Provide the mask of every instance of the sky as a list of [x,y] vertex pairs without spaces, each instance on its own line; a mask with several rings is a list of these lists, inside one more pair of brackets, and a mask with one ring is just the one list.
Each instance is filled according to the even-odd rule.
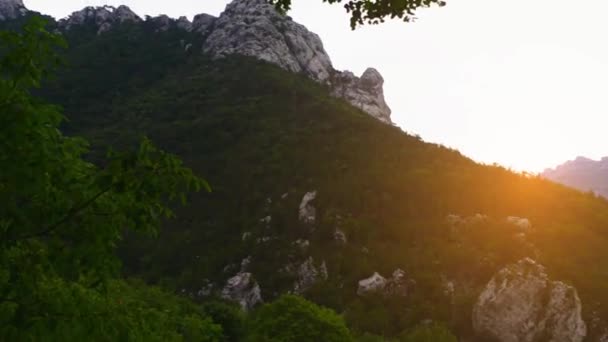
[[[474,160],[488,164],[497,163],[518,171],[538,172],[579,156],[597,159],[608,155],[608,68],[608,47],[606,43],[608,0],[590,0],[574,5],[571,0],[447,0],[447,6],[421,10],[415,23],[391,21],[375,26],[366,26],[350,31],[348,16],[341,6],[324,4],[319,0],[293,0],[293,10],[288,14],[320,36],[335,68],[360,74],[369,66],[379,69],[385,80],[385,97],[393,112],[392,120],[406,132],[419,135],[425,140],[457,149]],[[186,16],[190,18],[199,13],[219,14],[230,0],[177,0],[167,1],[143,0],[24,0],[27,8],[60,18],[89,5],[129,5],[139,16],[165,14],[173,17]]]

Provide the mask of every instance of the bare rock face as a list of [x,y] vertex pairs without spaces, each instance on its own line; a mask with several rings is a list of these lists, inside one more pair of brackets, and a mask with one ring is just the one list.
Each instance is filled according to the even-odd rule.
[[258,304],[263,302],[261,294],[261,290],[258,284],[253,278],[251,273],[245,272],[239,272],[234,276],[227,280],[226,284],[222,290],[221,295],[222,298],[236,302],[245,310],[250,310]]
[[369,293],[381,293],[386,296],[399,296],[403,297],[407,296],[415,282],[414,280],[408,278],[405,272],[401,269],[397,269],[393,273],[391,278],[385,278],[376,271],[371,277],[358,281],[357,295],[365,295]]
[[151,22],[155,24],[157,28],[156,29],[157,32],[164,32],[170,29],[173,20],[166,15],[160,15],[150,19]]
[[232,54],[238,54],[255,57],[277,65],[292,72],[304,72],[314,79],[321,81],[327,80],[333,70],[329,59],[318,36],[308,31],[305,27],[294,22],[289,18],[278,13],[273,6],[262,0],[236,0],[229,4],[225,10],[215,22],[215,28],[205,43],[204,50],[214,56],[221,57]]
[[530,223],[529,219],[514,216],[510,216],[506,218],[506,221],[519,229],[520,231],[525,232],[529,231],[532,227],[531,223]]
[[249,56],[271,63],[291,72],[302,73],[320,83],[330,85],[334,96],[342,98],[374,117],[386,123],[391,123],[390,117],[391,111],[384,100],[383,87],[384,80],[377,70],[368,68],[359,79],[349,72],[340,72],[335,70],[319,36],[311,32],[305,27],[295,22],[289,17],[278,13],[273,6],[262,0],[234,0],[212,24],[204,27],[214,26],[203,46],[203,50],[214,57],[219,58],[234,54]]
[[316,191],[307,192],[303,197],[299,207],[299,220],[304,223],[309,224],[314,224],[316,220],[316,209],[311,203],[316,197],[317,193]]
[[315,267],[313,258],[309,257],[306,261],[299,266],[297,274],[298,278],[294,286],[294,293],[303,293],[319,281],[322,280],[327,280],[328,276],[327,268],[324,260],[319,267]]
[[85,24],[91,22],[95,24],[98,28],[97,34],[100,34],[111,29],[114,24],[130,21],[136,22],[140,22],[141,18],[136,15],[129,7],[122,5],[117,8],[112,6],[92,7],[86,7],[82,10],[74,12],[68,17],[59,21],[59,26],[61,29],[68,30],[73,26]]
[[479,297],[473,309],[473,326],[476,333],[481,337],[492,339],[502,342],[534,342],[538,341],[563,342],[581,342],[585,338],[587,330],[585,322],[581,319],[581,302],[574,288],[561,282],[550,281],[543,267],[531,259],[526,258],[501,270],[493,277]]
[[26,14],[27,10],[24,5],[22,0],[0,0],[0,21],[5,20],[14,19],[21,16]]
[[183,16],[182,16],[178,18],[176,22],[177,27],[184,30],[189,32],[192,31],[193,27],[193,24],[189,21],[187,17]]
[[358,282],[358,286],[357,295],[364,295],[368,293],[376,292],[384,290],[385,286],[386,286],[387,280],[376,271],[371,277],[363,279]]
[[332,84],[333,85],[332,94],[343,99],[379,120],[387,123],[391,123],[390,117],[391,111],[385,101],[383,91],[383,86],[384,80],[378,71],[372,68],[367,68],[360,78],[348,71],[337,73]]
[[207,14],[198,14],[193,18],[192,27],[192,31],[200,33],[203,35],[208,35],[211,31],[217,18],[211,15]]

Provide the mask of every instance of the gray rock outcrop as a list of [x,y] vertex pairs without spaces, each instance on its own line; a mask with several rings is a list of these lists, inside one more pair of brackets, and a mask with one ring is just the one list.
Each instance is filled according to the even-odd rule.
[[328,274],[326,263],[324,261],[317,267],[315,266],[313,258],[310,257],[298,267],[297,275],[297,279],[294,285],[294,293],[303,293],[319,281],[323,280],[327,280]]
[[264,0],[236,0],[227,5],[225,10],[215,22],[214,29],[207,39],[204,45],[204,51],[216,57],[221,57],[233,54],[251,56],[277,65],[284,69],[294,72],[303,72],[317,81],[323,81],[328,80],[333,69],[319,37],[315,34],[310,32],[303,26],[280,14]]
[[363,279],[358,282],[358,286],[357,295],[364,295],[368,293],[377,292],[384,290],[385,286],[386,286],[387,280],[376,271],[373,275],[368,278]]
[[413,279],[409,279],[404,271],[400,269],[396,269],[393,273],[391,278],[385,278],[376,271],[371,277],[363,279],[358,282],[358,287],[357,294],[362,296],[371,293],[381,293],[387,296],[399,296],[403,297],[407,296],[415,282]]
[[391,110],[386,103],[384,98],[383,89],[384,79],[376,69],[367,68],[360,78],[355,76],[353,73],[347,71],[343,72],[337,72],[332,83],[332,94],[343,99],[379,120],[386,123],[391,123],[390,116]]
[[501,270],[492,278],[478,298],[473,310],[473,326],[476,333],[481,337],[492,339],[502,342],[533,342],[538,341],[563,342],[581,342],[585,338],[587,330],[586,325],[581,316],[581,303],[576,291],[573,287],[557,281],[551,281],[548,277],[543,266],[530,259],[526,258]]
[[74,12],[68,17],[59,21],[59,27],[64,30],[68,30],[74,26],[89,23],[94,23],[98,29],[97,34],[100,34],[109,30],[116,24],[131,21],[136,22],[140,22],[141,18],[134,13],[129,7],[122,5],[116,8],[112,6],[108,6],[94,7],[90,6],[78,11]]
[[258,304],[263,302],[261,294],[261,290],[257,282],[253,278],[252,274],[248,272],[239,272],[234,276],[227,280],[226,284],[222,290],[221,295],[222,298],[238,303],[244,310],[250,310]]
[[203,35],[208,35],[211,31],[217,18],[211,15],[202,13],[197,15],[193,18],[192,27],[191,31],[197,32]]
[[278,13],[273,6],[262,0],[233,0],[218,18],[205,17],[211,24],[204,26],[207,30],[212,25],[212,29],[203,46],[203,50],[214,57],[219,58],[234,54],[249,56],[271,63],[291,72],[302,73],[320,83],[329,85],[334,96],[342,98],[374,117],[386,123],[391,123],[390,117],[391,111],[385,101],[383,91],[383,78],[377,70],[370,68],[365,71],[360,78],[349,72],[341,72],[335,70],[319,36],[311,32],[304,26],[295,22],[289,17]]
[[310,203],[315,199],[317,195],[317,191],[312,191],[305,194],[302,199],[299,208],[299,219],[302,223],[309,224],[314,224],[316,220],[316,208]]
[[25,7],[22,0],[0,0],[0,20],[5,20],[14,19],[27,13],[27,9]]

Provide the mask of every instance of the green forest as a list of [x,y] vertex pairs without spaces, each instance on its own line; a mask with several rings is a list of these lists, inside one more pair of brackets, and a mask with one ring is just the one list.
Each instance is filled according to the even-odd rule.
[[[22,341],[295,341],[475,341],[470,314],[477,296],[498,269],[529,256],[545,265],[550,275],[576,287],[582,302],[585,321],[608,321],[608,201],[591,193],[583,193],[529,174],[516,173],[497,165],[481,165],[455,151],[378,121],[344,101],[331,96],[326,86],[255,59],[237,56],[214,61],[201,53],[195,35],[174,28],[158,33],[150,22],[122,24],[97,37],[95,28],[84,25],[61,35],[53,33],[56,23],[33,16],[6,25],[0,36],[0,152],[0,236],[0,340]],[[263,303],[248,311],[216,294],[196,296],[206,282],[221,287],[235,273],[231,267],[250,257],[248,268],[262,290]],[[407,296],[358,295],[357,282],[377,272],[387,276],[401,268],[415,283]],[[296,295],[293,290],[296,275],[282,271],[288,264],[298,265],[310,258],[327,266],[327,277]],[[302,222],[297,214],[303,195],[316,191],[314,224]],[[534,227],[523,241],[504,220],[508,216],[527,217]],[[446,219],[450,214],[473,218],[478,214],[485,219],[455,230]],[[450,278],[462,290],[449,295],[442,284]],[[334,237],[337,227],[347,236],[347,243],[338,243]],[[308,241],[307,249],[294,247],[294,241]]]

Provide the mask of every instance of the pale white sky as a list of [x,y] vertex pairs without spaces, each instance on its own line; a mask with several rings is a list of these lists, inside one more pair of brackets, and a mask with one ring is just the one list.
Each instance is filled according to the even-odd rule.
[[[579,155],[597,159],[608,154],[608,51],[605,35],[608,30],[608,0],[588,0],[580,4],[565,0],[449,0],[446,7],[429,9],[420,13],[418,22],[407,24],[395,21],[350,31],[348,17],[341,6],[323,4],[320,0],[293,0],[292,17],[320,35],[336,69],[347,69],[359,74],[369,66],[377,68],[384,76],[387,102],[393,111],[392,119],[406,131],[419,134],[427,141],[440,143],[458,149],[464,154],[484,163],[495,162],[518,170],[541,171]],[[200,13],[219,14],[230,0],[177,0],[167,1],[133,0],[24,0],[28,8],[58,17],[63,17],[88,5],[127,5],[141,16],[163,14],[175,17]]]

